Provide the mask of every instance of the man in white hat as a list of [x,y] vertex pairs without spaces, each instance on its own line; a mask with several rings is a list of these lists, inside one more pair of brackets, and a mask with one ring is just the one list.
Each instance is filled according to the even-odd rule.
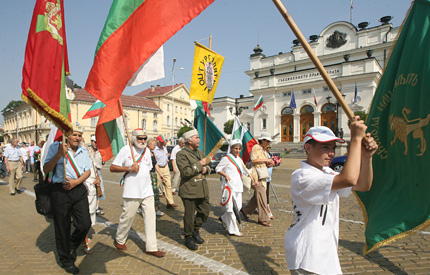
[[284,240],[288,268],[292,274],[342,274],[337,252],[339,233],[339,197],[349,196],[351,190],[362,191],[368,191],[371,187],[373,177],[372,158],[378,147],[371,135],[366,133],[367,126],[357,116],[352,119],[351,127],[351,138],[347,160],[341,173],[337,175],[329,166],[331,161],[334,157],[336,142],[345,143],[343,139],[336,137],[330,129],[324,126],[312,127],[305,136],[303,143],[307,156],[307,160],[301,162],[301,168],[293,172],[291,182],[291,195],[294,212],[294,222],[287,231]]
[[[52,184],[51,199],[52,211],[54,222],[57,253],[62,266],[66,272],[74,274],[79,273],[79,270],[74,263],[76,259],[76,250],[84,240],[91,226],[91,221],[89,213],[89,207],[87,195],[87,190],[83,183],[90,176],[92,165],[87,150],[80,145],[82,140],[83,131],[83,127],[76,123],[73,123],[73,132],[68,136],[65,145],[61,142],[55,142],[50,145],[43,168],[45,175],[54,170],[51,180]],[[66,157],[66,178],[64,178],[64,174],[63,157]],[[73,220],[74,231],[70,236],[72,216]]]
[[[122,250],[128,249],[125,244],[139,206],[142,210],[144,219],[146,239],[146,254],[152,255],[159,258],[164,256],[166,252],[158,251],[156,235],[156,219],[153,188],[151,183],[150,172],[152,167],[152,163],[150,150],[145,145],[147,137],[146,133],[141,129],[135,129],[132,133],[131,141],[133,153],[131,151],[130,146],[125,146],[121,149],[110,167],[110,172],[120,172],[125,174],[122,179],[123,183],[123,201],[122,205],[123,209],[119,222],[114,244],[117,249]],[[132,153],[134,156],[135,162],[133,162]]]
[[105,195],[104,188],[103,180],[101,170],[104,165],[100,152],[98,149],[96,140],[96,136],[93,134],[90,139],[91,141],[91,145],[89,148],[90,157],[96,169],[98,175],[100,179],[100,187],[103,194],[103,196],[97,198],[97,205],[96,214],[99,215],[104,215],[104,214],[99,207],[99,201],[105,199]]
[[202,152],[198,148],[200,143],[200,139],[197,130],[194,129],[184,133],[185,145],[182,150],[177,153],[176,158],[178,167],[181,174],[181,180],[178,194],[182,199],[184,206],[184,225],[185,245],[191,250],[195,250],[199,248],[196,244],[203,244],[205,240],[200,237],[199,231],[203,224],[207,220],[210,211],[209,196],[209,189],[204,175],[210,174],[211,170],[207,164]]

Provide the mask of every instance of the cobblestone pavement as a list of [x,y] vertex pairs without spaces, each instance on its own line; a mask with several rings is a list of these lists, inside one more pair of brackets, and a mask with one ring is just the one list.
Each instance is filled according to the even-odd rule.
[[[288,274],[283,245],[283,238],[286,230],[292,221],[290,194],[290,175],[299,165],[299,159],[285,159],[280,167],[275,168],[272,182],[276,191],[279,203],[271,191],[270,204],[275,217],[270,228],[257,225],[257,215],[251,215],[249,222],[242,222],[244,237],[229,236],[217,219],[224,212],[220,206],[220,184],[218,175],[211,175],[209,180],[212,210],[209,218],[200,234],[206,241],[195,253],[185,248],[182,232],[182,221],[183,209],[181,199],[175,195],[175,203],[180,207],[176,210],[166,210],[165,199],[161,199],[164,216],[157,219],[157,232],[159,247],[167,253],[165,257],[160,259],[144,254],[144,223],[142,218],[136,217],[127,245],[129,250],[119,251],[113,247],[113,240],[121,210],[121,187],[117,184],[121,175],[110,173],[107,164],[103,170],[107,200],[100,201],[105,215],[98,217],[98,222],[91,231],[93,254],[85,255],[82,247],[78,252],[77,265],[83,274]],[[34,185],[31,174],[25,174],[22,186],[23,194],[10,197],[7,184],[8,177],[0,181],[0,244],[0,274],[65,274],[64,270],[58,266],[55,251],[53,222],[36,213],[34,205]],[[430,231],[423,231],[389,245],[365,256],[361,255],[364,244],[364,225],[360,207],[353,195],[341,201],[341,212],[339,254],[344,274],[430,274]],[[244,192],[244,204],[252,197],[250,193]]]

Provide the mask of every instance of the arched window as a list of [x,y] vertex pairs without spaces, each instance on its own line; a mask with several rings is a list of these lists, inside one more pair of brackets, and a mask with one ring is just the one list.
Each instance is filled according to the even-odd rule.
[[328,103],[329,104],[325,104],[322,109],[322,112],[327,112],[334,111],[336,110],[336,106],[334,104]]
[[288,107],[284,108],[282,111],[282,115],[284,115],[293,114],[294,112],[294,110],[292,108]]
[[142,119],[141,128],[144,130],[146,130],[146,119]]
[[153,121],[153,131],[156,132],[158,131],[158,125],[157,121]]
[[312,113],[314,112],[314,110],[312,106],[307,105],[305,106],[301,109],[301,114]]
[[178,126],[178,120],[179,119],[175,118],[175,126]]
[[170,116],[167,116],[167,119],[166,124],[169,125],[170,125]]

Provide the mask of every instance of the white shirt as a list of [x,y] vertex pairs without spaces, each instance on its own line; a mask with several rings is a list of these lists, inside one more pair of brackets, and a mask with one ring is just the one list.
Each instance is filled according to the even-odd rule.
[[[123,198],[128,198],[141,199],[155,195],[154,194],[152,188],[151,180],[150,175],[150,171],[152,168],[152,164],[150,150],[147,148],[143,149],[136,149],[133,145],[133,151],[136,162],[145,149],[146,149],[145,153],[141,160],[138,164],[139,166],[139,170],[137,173],[133,172],[129,173],[125,178],[123,188]],[[124,166],[129,167],[133,164],[133,160],[131,156],[130,146],[124,146],[119,152],[112,164],[118,166]]]
[[177,145],[172,149],[170,158],[171,160],[175,160],[176,162],[176,156],[177,152],[179,152],[182,148],[178,145]]
[[[233,192],[243,192],[243,184],[241,176],[238,171],[236,167],[227,157],[228,156],[224,156],[221,160],[220,162],[215,169],[217,173],[221,171],[223,172],[230,177],[230,181],[229,184]],[[244,169],[244,165],[242,159],[231,154],[228,154],[236,163],[241,171],[243,175],[249,176],[246,170]],[[226,184],[226,182],[225,177],[222,177],[222,181],[223,185],[222,187],[223,189]]]
[[20,148],[20,149],[24,164],[28,159],[29,158],[27,154],[27,149],[23,147]]
[[339,223],[339,196],[346,197],[351,193],[351,188],[347,188],[336,190],[331,190],[334,178],[337,173],[328,167],[324,167],[322,171],[302,161],[301,168],[294,171],[292,175],[291,184],[291,195],[294,212],[294,222],[287,230],[284,240],[288,269],[303,269],[309,272],[320,274],[342,274],[338,255]]

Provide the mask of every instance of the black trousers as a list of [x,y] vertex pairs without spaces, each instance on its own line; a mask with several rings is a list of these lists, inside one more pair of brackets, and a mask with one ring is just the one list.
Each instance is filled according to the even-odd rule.
[[[52,212],[54,220],[56,247],[60,262],[65,266],[70,266],[75,262],[76,256],[71,254],[71,249],[76,249],[84,240],[91,226],[91,221],[89,213],[89,207],[87,195],[87,190],[84,184],[80,184],[71,190],[69,191],[64,190],[61,183],[54,183],[52,188],[51,199]],[[75,229],[71,235],[71,219],[73,216],[73,225]]]
[[184,207],[184,233],[185,237],[191,237],[193,232],[194,231],[198,231],[206,221],[209,215],[210,211],[209,197],[208,196],[204,198],[192,199],[182,198],[183,203]]

